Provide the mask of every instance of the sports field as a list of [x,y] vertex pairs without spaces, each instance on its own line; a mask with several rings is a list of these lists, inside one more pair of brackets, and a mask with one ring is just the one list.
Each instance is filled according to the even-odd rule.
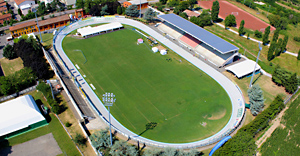
[[[137,45],[137,39],[142,36],[129,29],[118,31],[86,39],[78,39],[68,36],[63,41],[62,45],[65,52],[74,64],[78,64],[81,74],[86,76],[86,81],[90,84],[92,83],[96,88],[95,92],[101,100],[102,93],[109,92],[113,92],[116,96],[117,100],[111,109],[112,115],[121,123],[130,130],[142,136],[153,140],[172,143],[180,143],[196,141],[211,136],[223,128],[227,123],[230,118],[232,108],[229,97],[222,87],[210,77],[183,59],[173,52],[169,52],[168,55],[163,56],[158,53],[153,53],[146,44]],[[155,128],[146,130],[146,125],[152,122]]]

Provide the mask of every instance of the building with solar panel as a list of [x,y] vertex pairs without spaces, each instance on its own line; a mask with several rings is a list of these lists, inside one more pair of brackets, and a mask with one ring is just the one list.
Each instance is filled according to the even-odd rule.
[[194,51],[198,55],[218,67],[222,67],[231,63],[239,59],[239,48],[226,41],[219,37],[211,33],[191,22],[181,17],[174,14],[164,14],[166,15],[161,15],[157,16],[162,20],[162,23],[157,26],[158,29],[173,39],[179,41],[183,45]]

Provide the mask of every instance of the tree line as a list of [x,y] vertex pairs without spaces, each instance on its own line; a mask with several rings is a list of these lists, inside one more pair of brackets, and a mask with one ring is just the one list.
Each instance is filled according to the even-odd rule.
[[32,37],[27,38],[27,35],[25,35],[20,38],[15,38],[13,46],[9,45],[5,47],[3,52],[3,56],[9,59],[13,59],[19,57],[22,59],[24,67],[26,67],[30,68],[37,77],[39,79],[48,79],[54,76],[54,72],[50,70],[50,66],[49,65],[44,57],[44,54],[42,49],[42,45],[37,40]]
[[270,120],[274,119],[281,111],[285,106],[282,97],[278,95],[272,102],[269,107],[259,114],[258,114],[256,118],[248,124],[244,126],[227,142],[214,153],[214,155],[218,156],[229,155],[237,156],[242,155],[254,155],[256,154],[257,146],[254,139],[260,131],[261,131],[268,127],[269,125]]
[[104,130],[97,131],[89,136],[91,140],[92,144],[96,149],[101,151],[103,155],[121,156],[119,155],[128,156],[198,156],[203,155],[203,153],[198,151],[195,149],[191,149],[190,151],[186,151],[180,150],[173,148],[163,148],[165,149],[150,148],[145,150],[141,149],[122,140],[118,140],[114,134],[112,134],[113,141],[113,145],[114,146],[110,147],[110,137],[109,130],[107,129],[102,129]]
[[14,93],[18,92],[31,86],[35,84],[36,82],[36,77],[33,71],[29,68],[26,67],[22,69],[18,71],[17,71],[13,74],[5,76],[1,76],[0,79],[0,93],[3,95],[10,95]]
[[273,74],[272,75],[272,80],[276,85],[285,87],[286,92],[290,93],[290,94],[294,93],[297,89],[300,81],[299,80],[296,73],[292,73],[283,68],[279,67],[281,66],[276,66]]

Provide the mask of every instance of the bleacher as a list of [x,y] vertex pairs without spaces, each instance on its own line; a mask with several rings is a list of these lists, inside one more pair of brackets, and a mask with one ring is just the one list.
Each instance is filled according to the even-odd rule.
[[183,32],[176,28],[174,28],[171,26],[165,23],[161,23],[157,28],[164,33],[165,33],[170,36],[174,39],[178,40],[180,37],[184,35],[184,32]]
[[193,48],[194,48],[200,44],[202,42],[196,39],[190,35],[188,34],[186,34],[184,35],[181,37],[180,36],[180,40],[189,46]]

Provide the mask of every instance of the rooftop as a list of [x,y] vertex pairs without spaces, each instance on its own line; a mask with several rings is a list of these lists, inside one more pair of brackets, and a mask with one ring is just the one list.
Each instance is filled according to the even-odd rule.
[[15,0],[15,2],[18,6],[19,5],[24,2],[27,1],[35,1],[33,0]]
[[135,5],[139,5],[140,3],[143,4],[148,3],[148,1],[146,0],[134,0],[130,1],[127,1],[134,5],[135,3]]
[[175,26],[181,30],[187,33],[197,39],[221,53],[224,54],[234,51],[240,50],[239,49],[239,48],[226,41],[204,29],[185,19],[172,13],[173,14],[158,15],[158,17]]
[[29,22],[25,22],[14,26],[9,27],[9,30],[12,31],[27,27],[31,26],[36,25],[36,22],[34,21],[27,21]]
[[66,14],[64,15],[52,18],[49,18],[45,20],[39,21],[39,26],[43,26],[59,22],[69,20],[70,19],[68,15]]
[[0,104],[0,136],[2,136],[13,132],[27,127],[32,124],[45,120],[45,118],[44,118],[31,95],[25,95],[9,101]]
[[197,13],[193,11],[188,10],[184,10],[186,11],[182,11],[186,13],[188,17],[192,17],[193,16],[197,17],[200,16],[200,13]]

